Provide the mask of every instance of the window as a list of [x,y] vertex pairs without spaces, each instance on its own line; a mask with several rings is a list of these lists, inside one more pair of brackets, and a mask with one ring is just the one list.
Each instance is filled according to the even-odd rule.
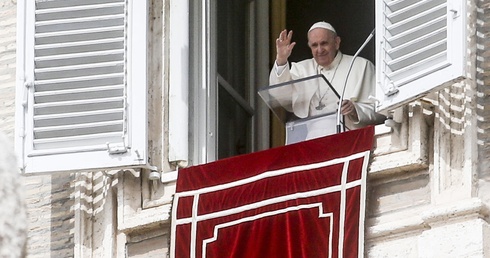
[[250,70],[249,64],[253,59],[252,47],[249,40],[254,37],[253,32],[253,28],[249,28],[249,19],[253,17],[249,17],[250,1],[246,0],[232,0],[230,1],[217,1],[217,19],[216,23],[217,27],[217,48],[218,106],[218,158],[222,158],[251,152],[252,148],[252,120],[254,113],[250,96],[254,94],[251,80],[254,73]]
[[147,154],[146,119],[146,38],[147,10],[146,1],[102,0],[27,1],[18,1],[18,72],[16,126],[17,132],[17,147],[24,172],[29,173],[111,168],[118,167],[141,166],[146,164]]
[[264,24],[268,24],[268,1],[240,0],[221,1],[211,0],[190,2],[191,15],[190,26],[191,30],[190,35],[190,69],[191,79],[189,85],[191,117],[190,164],[196,165],[232,156],[267,148],[269,143],[263,135],[269,135],[268,126],[268,108],[264,105],[259,107],[257,92],[258,88],[268,84],[268,38],[257,36],[261,33],[267,34]]
[[463,78],[465,61],[466,47],[465,31],[466,27],[466,14],[464,1],[458,0],[454,1],[438,0],[429,1],[407,0],[377,0],[376,5],[376,38],[377,88],[378,111],[388,111],[417,98],[436,88]]

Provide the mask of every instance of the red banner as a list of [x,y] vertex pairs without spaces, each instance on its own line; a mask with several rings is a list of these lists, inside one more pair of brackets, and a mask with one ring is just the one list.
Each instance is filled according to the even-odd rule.
[[356,130],[268,150],[221,160],[180,170],[172,209],[171,242],[170,258],[227,258],[232,257],[255,258],[274,257],[272,258],[363,257],[364,242],[364,226],[366,173],[373,141],[374,130],[372,126],[364,129]]

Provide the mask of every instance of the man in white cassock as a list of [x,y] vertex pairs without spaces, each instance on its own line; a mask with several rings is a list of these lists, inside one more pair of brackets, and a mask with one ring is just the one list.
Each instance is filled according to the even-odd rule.
[[[345,118],[345,126],[349,129],[360,128],[364,126],[383,123],[385,119],[384,116],[375,112],[374,103],[369,97],[375,95],[375,72],[374,65],[367,59],[356,56],[349,74],[349,68],[354,57],[344,54],[339,50],[341,39],[331,24],[324,22],[317,22],[311,26],[308,32],[308,42],[313,58],[297,62],[292,62],[290,67],[288,60],[296,43],[291,41],[293,33],[292,31],[283,30],[276,41],[276,48],[277,52],[275,64],[270,73],[269,83],[272,85],[319,74],[323,74],[337,92],[341,95],[345,88],[345,94],[341,104],[341,113]],[[334,113],[338,106],[339,100],[325,82],[321,84],[316,81],[307,81],[302,83],[297,83],[288,87],[283,87],[280,91],[281,98],[280,102],[282,106],[300,118],[319,116],[323,114]],[[336,133],[336,115],[331,115],[322,119],[317,119],[308,123],[306,140]],[[318,85],[311,87],[305,87],[304,83],[314,83]]]

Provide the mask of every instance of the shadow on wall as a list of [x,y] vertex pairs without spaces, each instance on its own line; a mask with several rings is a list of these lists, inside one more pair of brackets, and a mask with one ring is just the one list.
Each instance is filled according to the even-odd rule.
[[5,134],[0,132],[0,205],[2,210],[0,213],[0,257],[26,257],[27,224],[26,211],[24,201],[22,187],[20,180],[20,176],[12,146]]

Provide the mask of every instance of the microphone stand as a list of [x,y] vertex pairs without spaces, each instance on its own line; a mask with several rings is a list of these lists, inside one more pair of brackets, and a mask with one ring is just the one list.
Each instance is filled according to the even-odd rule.
[[341,133],[341,108],[345,93],[347,81],[352,68],[354,62],[356,58],[363,49],[369,42],[371,40],[375,33],[375,29],[372,30],[372,31],[361,46],[354,55],[349,67],[344,83],[343,88],[338,106],[337,111],[337,133]]

